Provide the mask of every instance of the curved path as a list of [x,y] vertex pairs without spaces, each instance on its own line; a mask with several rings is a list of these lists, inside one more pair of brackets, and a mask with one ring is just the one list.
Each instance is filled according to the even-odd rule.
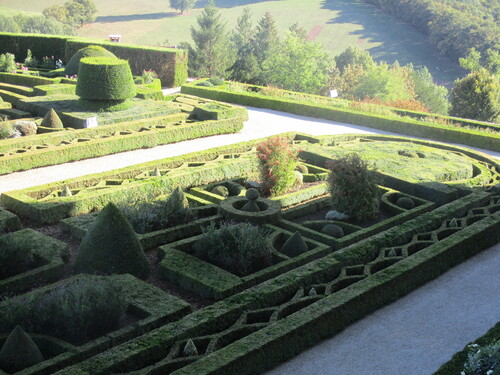
[[[0,176],[0,193],[13,190],[17,190],[48,183],[124,167],[211,148],[265,137],[290,131],[300,132],[312,135],[328,135],[354,133],[367,134],[400,135],[395,133],[391,133],[365,127],[296,115],[265,109],[247,107],[249,114],[249,121],[246,122],[242,131],[236,134],[231,134],[202,138],[165,145],[149,149],[142,149],[52,166],[36,168],[28,171],[22,171]],[[496,158],[500,158],[500,153],[476,149]]]
[[[332,374],[341,375],[355,374],[384,375],[425,375],[433,372],[455,352],[480,335],[500,320],[500,278],[497,273],[500,268],[500,243],[397,301],[379,310],[349,327],[338,335],[314,347],[268,373],[268,375],[303,375],[307,374],[326,375]],[[325,135],[353,133],[398,135],[364,127],[305,117],[269,110],[248,107],[249,119],[240,133],[202,138],[148,149],[144,149],[21,172],[0,176],[0,193],[124,167],[140,163],[268,136],[289,131],[294,131],[315,135]],[[500,153],[478,150],[499,159]]]

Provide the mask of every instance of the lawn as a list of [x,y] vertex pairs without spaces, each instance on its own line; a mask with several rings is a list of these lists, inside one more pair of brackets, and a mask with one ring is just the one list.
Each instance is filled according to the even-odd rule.
[[[292,23],[297,22],[308,31],[310,37],[323,44],[332,55],[338,55],[350,45],[355,45],[370,52],[377,60],[391,63],[397,60],[402,64],[411,62],[417,67],[427,66],[438,83],[449,84],[465,72],[455,63],[440,56],[423,35],[411,27],[385,15],[376,8],[359,1],[337,0],[273,0],[269,1],[249,0],[216,0],[216,4],[227,22],[227,30],[233,29],[237,18],[246,6],[251,8],[255,25],[266,12],[271,12],[280,31],[284,33]],[[108,34],[121,34],[124,42],[148,45],[176,45],[182,41],[191,41],[190,28],[196,24],[196,18],[201,12],[206,0],[198,0],[198,7],[183,15],[170,8],[167,0],[146,0],[125,2],[117,0],[95,0],[99,15],[96,22],[81,28],[79,34],[86,37],[106,38]],[[63,1],[49,0],[42,0],[35,3],[29,0],[2,0],[3,6],[24,11],[28,10],[41,12],[46,7]]]

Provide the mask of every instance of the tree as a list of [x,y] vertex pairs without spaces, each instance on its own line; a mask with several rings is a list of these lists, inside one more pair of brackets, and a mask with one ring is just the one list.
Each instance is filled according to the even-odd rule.
[[339,55],[335,57],[336,65],[340,72],[344,73],[345,70],[349,65],[354,66],[359,66],[363,68],[363,70],[367,70],[373,67],[375,63],[369,52],[359,49],[360,48],[350,46],[343,52]]
[[234,63],[231,67],[231,79],[242,82],[253,83],[256,77],[260,75],[260,69],[254,51],[252,43],[254,31],[251,19],[251,12],[249,8],[244,8],[242,15],[238,17],[235,31],[232,32],[231,40],[236,51],[236,59]]
[[91,23],[95,21],[96,17],[95,15],[97,12],[96,6],[92,0],[73,0],[82,5],[83,9],[82,10],[82,15],[83,23]]
[[63,23],[67,23],[68,21],[68,9],[63,6],[57,5],[53,5],[48,8],[44,9],[42,13],[46,18],[51,18],[59,22]]
[[191,34],[195,45],[192,47],[186,43],[183,45],[189,50],[190,70],[190,74],[198,77],[215,76],[220,76],[225,77],[229,68],[234,60],[234,50],[230,44],[229,39],[225,31],[225,24],[220,20],[221,16],[213,0],[209,0],[201,15],[197,17],[198,29],[191,27]]
[[90,23],[94,21],[97,10],[95,5],[92,0],[71,0],[66,2],[63,6],[58,5],[54,5],[43,10],[43,15],[47,18],[53,19],[64,24],[74,27],[80,26],[86,23]]
[[479,71],[471,73],[462,79],[455,81],[451,94],[451,104],[450,115],[483,121],[497,121],[500,115],[500,84],[498,76],[492,74],[485,69],[480,69]]
[[196,6],[197,0],[170,0],[170,7],[174,9],[179,10],[183,15],[183,13],[188,11]]
[[252,44],[255,57],[261,69],[264,63],[270,56],[274,54],[279,47],[280,43],[278,31],[274,19],[270,13],[266,12],[262,19],[258,22],[257,29]]
[[280,86],[289,90],[304,92],[315,94],[319,94],[324,90],[330,74],[331,68],[331,59],[329,55],[325,53],[322,46],[315,42],[305,40],[291,33],[290,33],[285,40],[263,64],[263,79],[266,84]]
[[430,111],[434,113],[447,114],[449,106],[448,98],[448,91],[445,87],[434,84],[432,76],[426,67],[418,70],[411,69],[410,75],[414,84],[415,98],[424,104]]
[[0,15],[0,32],[7,32],[18,33],[22,30],[18,24],[13,17],[3,16],[5,15]]

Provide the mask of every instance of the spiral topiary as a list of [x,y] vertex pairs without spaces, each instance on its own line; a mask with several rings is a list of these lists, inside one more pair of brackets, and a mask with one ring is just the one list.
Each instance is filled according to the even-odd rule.
[[80,98],[79,103],[80,107],[91,110],[122,110],[130,107],[128,100],[132,98],[136,95],[136,91],[130,67],[127,61],[115,58],[97,57],[89,57],[81,59],[76,88],[76,93]]
[[74,75],[78,74],[78,72],[81,58],[92,57],[101,57],[116,58],[116,56],[111,52],[100,46],[92,45],[87,47],[86,47],[79,50],[71,57],[66,66],[64,71],[65,75]]

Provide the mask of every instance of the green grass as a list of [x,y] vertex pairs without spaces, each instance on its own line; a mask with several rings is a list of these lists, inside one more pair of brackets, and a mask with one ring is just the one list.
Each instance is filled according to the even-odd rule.
[[[323,44],[332,55],[338,55],[351,44],[367,50],[377,59],[391,63],[397,60],[402,64],[411,62],[417,67],[427,66],[437,81],[442,84],[451,84],[455,78],[464,75],[464,71],[456,64],[445,58],[440,57],[423,35],[412,28],[383,14],[373,6],[360,1],[338,0],[273,0],[269,1],[255,0],[216,0],[216,4],[227,22],[227,30],[233,29],[237,19],[246,5],[252,10],[254,26],[267,11],[271,12],[281,32],[285,33],[289,26],[296,21],[310,33],[316,35],[315,40]],[[123,42],[150,45],[176,45],[182,41],[191,41],[190,28],[196,24],[196,18],[201,12],[207,0],[198,0],[198,7],[183,15],[170,8],[166,0],[123,1],[117,0],[97,0],[98,18],[96,22],[79,29],[79,35],[104,39],[110,34],[121,34]],[[45,7],[64,1],[42,0],[35,2],[28,0],[2,0],[2,5],[20,10],[42,11]]]

